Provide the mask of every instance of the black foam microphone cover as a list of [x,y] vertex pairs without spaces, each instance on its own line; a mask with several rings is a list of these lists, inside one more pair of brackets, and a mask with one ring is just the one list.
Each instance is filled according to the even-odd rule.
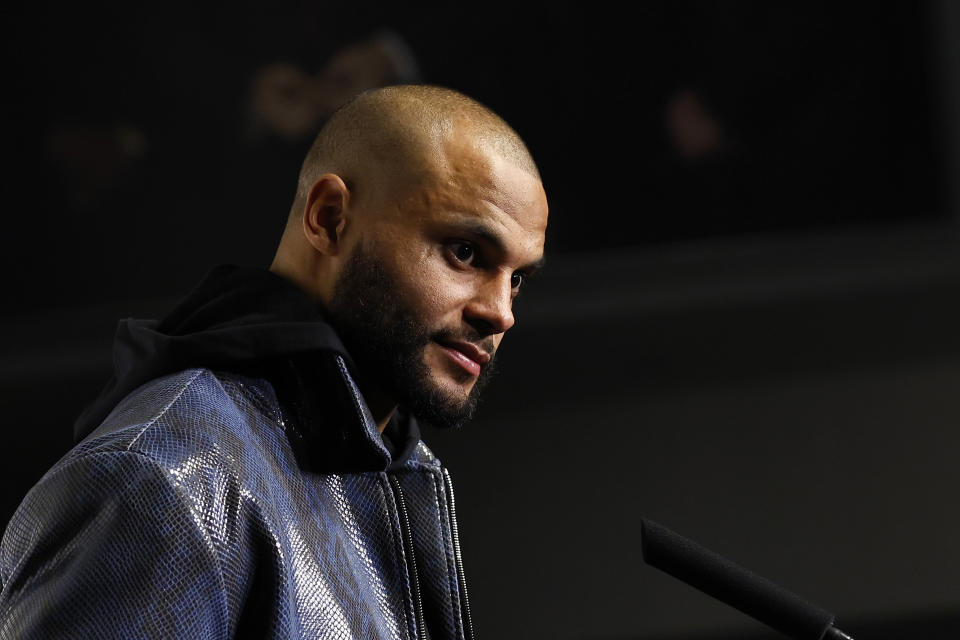
[[832,630],[833,615],[770,581],[749,571],[655,522],[642,519],[642,554],[646,563],[661,570],[796,640],[823,640],[828,629]]

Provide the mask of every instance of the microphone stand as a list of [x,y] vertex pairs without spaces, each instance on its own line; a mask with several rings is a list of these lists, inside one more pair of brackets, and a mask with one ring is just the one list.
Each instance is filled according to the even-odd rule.
[[642,519],[641,542],[644,561],[695,588],[733,607],[795,640],[854,640],[833,625],[835,616],[774,583],[742,567],[653,521]]

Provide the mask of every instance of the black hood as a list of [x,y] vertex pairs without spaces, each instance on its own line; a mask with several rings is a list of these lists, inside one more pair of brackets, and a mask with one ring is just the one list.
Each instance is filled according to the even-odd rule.
[[[420,436],[416,423],[411,417],[395,416],[384,432],[383,442],[367,443],[370,450],[357,452],[354,445],[363,445],[363,416],[357,414],[351,395],[358,392],[345,369],[356,375],[351,358],[331,326],[325,323],[316,304],[293,283],[265,269],[226,266],[217,267],[161,321],[128,319],[120,321],[114,341],[114,374],[96,401],[81,413],[73,428],[78,441],[91,433],[126,395],[152,379],[187,369],[200,367],[268,378],[274,386],[286,419],[297,431],[290,436],[306,449],[325,449],[324,470],[349,470],[335,467],[380,467],[380,462],[396,467],[410,456]],[[337,402],[315,398],[318,389],[337,395]],[[318,439],[337,446],[319,447]],[[330,459],[333,454],[351,459]]]

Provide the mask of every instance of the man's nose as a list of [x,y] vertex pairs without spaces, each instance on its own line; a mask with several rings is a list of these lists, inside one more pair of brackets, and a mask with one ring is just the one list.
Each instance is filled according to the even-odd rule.
[[480,288],[475,296],[470,300],[465,309],[466,320],[484,335],[491,335],[503,333],[514,325],[515,319],[512,311],[513,293],[510,273],[502,273],[487,280]]

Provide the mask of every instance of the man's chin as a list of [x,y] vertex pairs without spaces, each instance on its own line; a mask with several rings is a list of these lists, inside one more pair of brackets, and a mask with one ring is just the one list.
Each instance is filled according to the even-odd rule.
[[445,376],[431,377],[422,381],[419,389],[413,389],[406,399],[405,407],[421,421],[442,429],[459,428],[473,417],[477,403],[476,394],[472,393],[475,387],[475,379],[465,384]]
[[495,359],[482,366],[480,374],[476,376],[442,356],[442,352],[432,349],[428,345],[414,364],[398,371],[393,381],[401,383],[395,387],[400,404],[421,421],[442,428],[458,428],[473,418],[480,396],[495,371]]
[[435,374],[431,377],[430,384],[441,394],[449,398],[451,402],[456,402],[467,403],[473,390],[476,386],[477,378],[471,375],[452,375],[445,373]]

